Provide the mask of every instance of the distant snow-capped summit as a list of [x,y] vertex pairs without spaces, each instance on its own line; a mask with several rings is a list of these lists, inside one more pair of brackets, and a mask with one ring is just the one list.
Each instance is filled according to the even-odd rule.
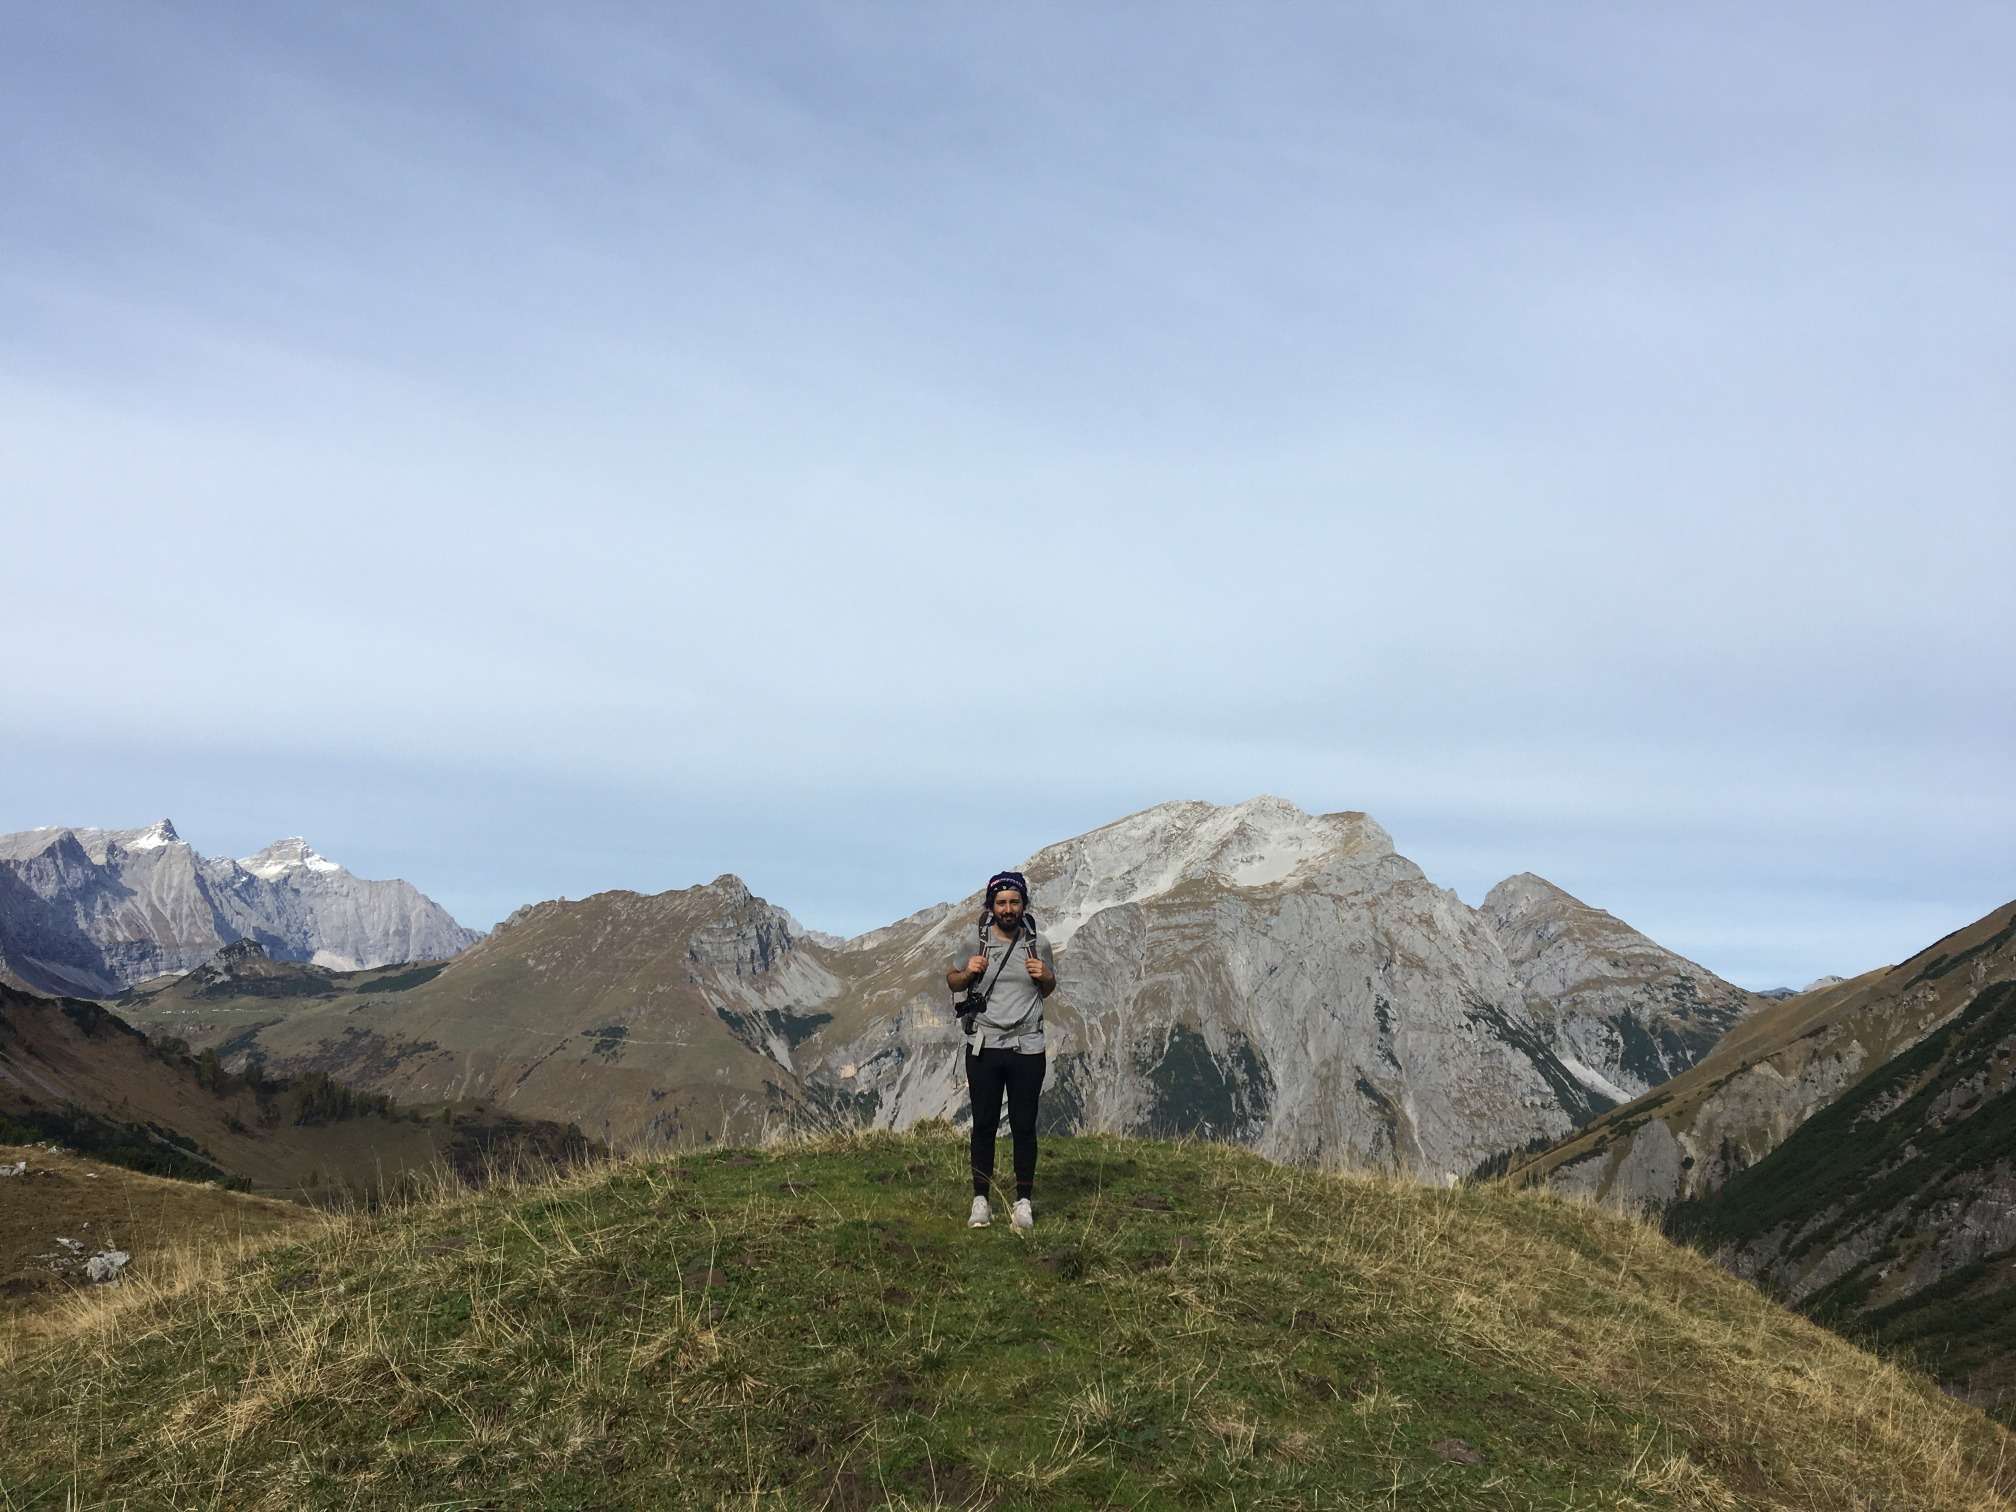
[[172,844],[183,844],[171,821],[165,817],[137,835],[129,842],[125,842],[125,848],[132,851],[149,850]]
[[103,865],[113,847],[131,855],[173,847],[186,847],[170,819],[163,818],[148,826],[133,828],[108,828],[73,826],[43,826],[24,831],[0,835],[0,861],[23,860],[46,851],[50,846],[69,840],[93,863]]
[[252,855],[239,859],[237,864],[254,875],[270,881],[290,871],[305,870],[313,873],[349,875],[341,865],[326,858],[312,848],[304,838],[296,836],[275,841]]
[[255,939],[275,961],[309,961],[338,970],[454,955],[479,938],[405,881],[360,879],[295,837],[275,842],[241,861],[200,856],[166,819],[131,830],[57,826],[0,835],[0,976],[36,990],[88,997],[107,997],[150,977],[193,969],[231,941]]

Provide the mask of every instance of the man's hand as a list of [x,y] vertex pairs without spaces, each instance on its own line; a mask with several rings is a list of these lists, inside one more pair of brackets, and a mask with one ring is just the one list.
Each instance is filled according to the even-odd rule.
[[956,967],[948,970],[947,975],[948,988],[956,992],[965,989],[984,974],[988,964],[988,957],[984,953],[971,956],[963,968]]
[[1032,952],[1026,958],[1026,968],[1031,979],[1040,987],[1051,979],[1051,972],[1038,955]]

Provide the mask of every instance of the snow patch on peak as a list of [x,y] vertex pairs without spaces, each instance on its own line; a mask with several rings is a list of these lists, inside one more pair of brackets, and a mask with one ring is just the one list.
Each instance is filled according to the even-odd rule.
[[272,880],[287,873],[300,870],[321,874],[335,874],[344,870],[340,865],[319,854],[301,837],[296,836],[276,841],[253,855],[239,860],[238,864],[248,872],[264,880]]
[[126,856],[170,846],[186,847],[170,821],[164,819],[146,827],[112,829],[58,825],[0,835],[0,859],[26,860],[66,844],[79,848],[94,865],[108,865],[114,848]]
[[132,839],[123,841],[124,848],[129,851],[151,850],[167,845],[183,843],[170,820],[163,818],[143,831],[138,832]]

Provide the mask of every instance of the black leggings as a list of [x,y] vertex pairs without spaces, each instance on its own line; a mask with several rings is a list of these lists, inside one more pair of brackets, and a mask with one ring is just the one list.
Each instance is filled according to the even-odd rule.
[[976,1056],[969,1050],[964,1057],[972,1109],[971,1162],[975,1195],[988,1196],[992,1182],[996,1139],[1004,1090],[1006,1094],[1013,1142],[1017,1198],[1028,1198],[1032,1195],[1037,1156],[1036,1127],[1039,1097],[1045,1077],[1047,1054],[1024,1054],[1000,1047],[989,1047]]

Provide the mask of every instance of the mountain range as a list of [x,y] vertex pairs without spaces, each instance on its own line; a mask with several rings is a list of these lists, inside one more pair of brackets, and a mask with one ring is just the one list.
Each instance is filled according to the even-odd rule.
[[104,998],[151,977],[193,969],[235,940],[253,939],[274,959],[304,961],[342,970],[454,955],[479,939],[407,882],[362,880],[297,838],[282,839],[241,860],[203,858],[164,820],[140,829],[47,828],[0,835],[0,982],[47,994]]
[[[1294,1160],[1353,1160],[1444,1180],[1507,1150],[1553,1139],[1703,1055],[1716,1036],[1762,1002],[1535,877],[1510,878],[1477,910],[1431,882],[1364,813],[1310,814],[1266,796],[1241,804],[1167,803],[1042,850],[1024,863],[1064,984],[1049,1006],[1052,1073],[1043,1113],[1052,1128],[1209,1135]],[[700,887],[650,896],[618,892],[530,906],[455,959],[387,983],[292,971],[296,988],[225,991],[197,976],[131,995],[119,1010],[135,1021],[285,1072],[316,1070],[408,1102],[484,1096],[525,1115],[569,1119],[609,1142],[745,1138],[768,1128],[864,1123],[893,1128],[966,1113],[955,1025],[947,1010],[944,968],[970,948],[980,904],[977,893],[838,944],[811,935],[731,875]]]

